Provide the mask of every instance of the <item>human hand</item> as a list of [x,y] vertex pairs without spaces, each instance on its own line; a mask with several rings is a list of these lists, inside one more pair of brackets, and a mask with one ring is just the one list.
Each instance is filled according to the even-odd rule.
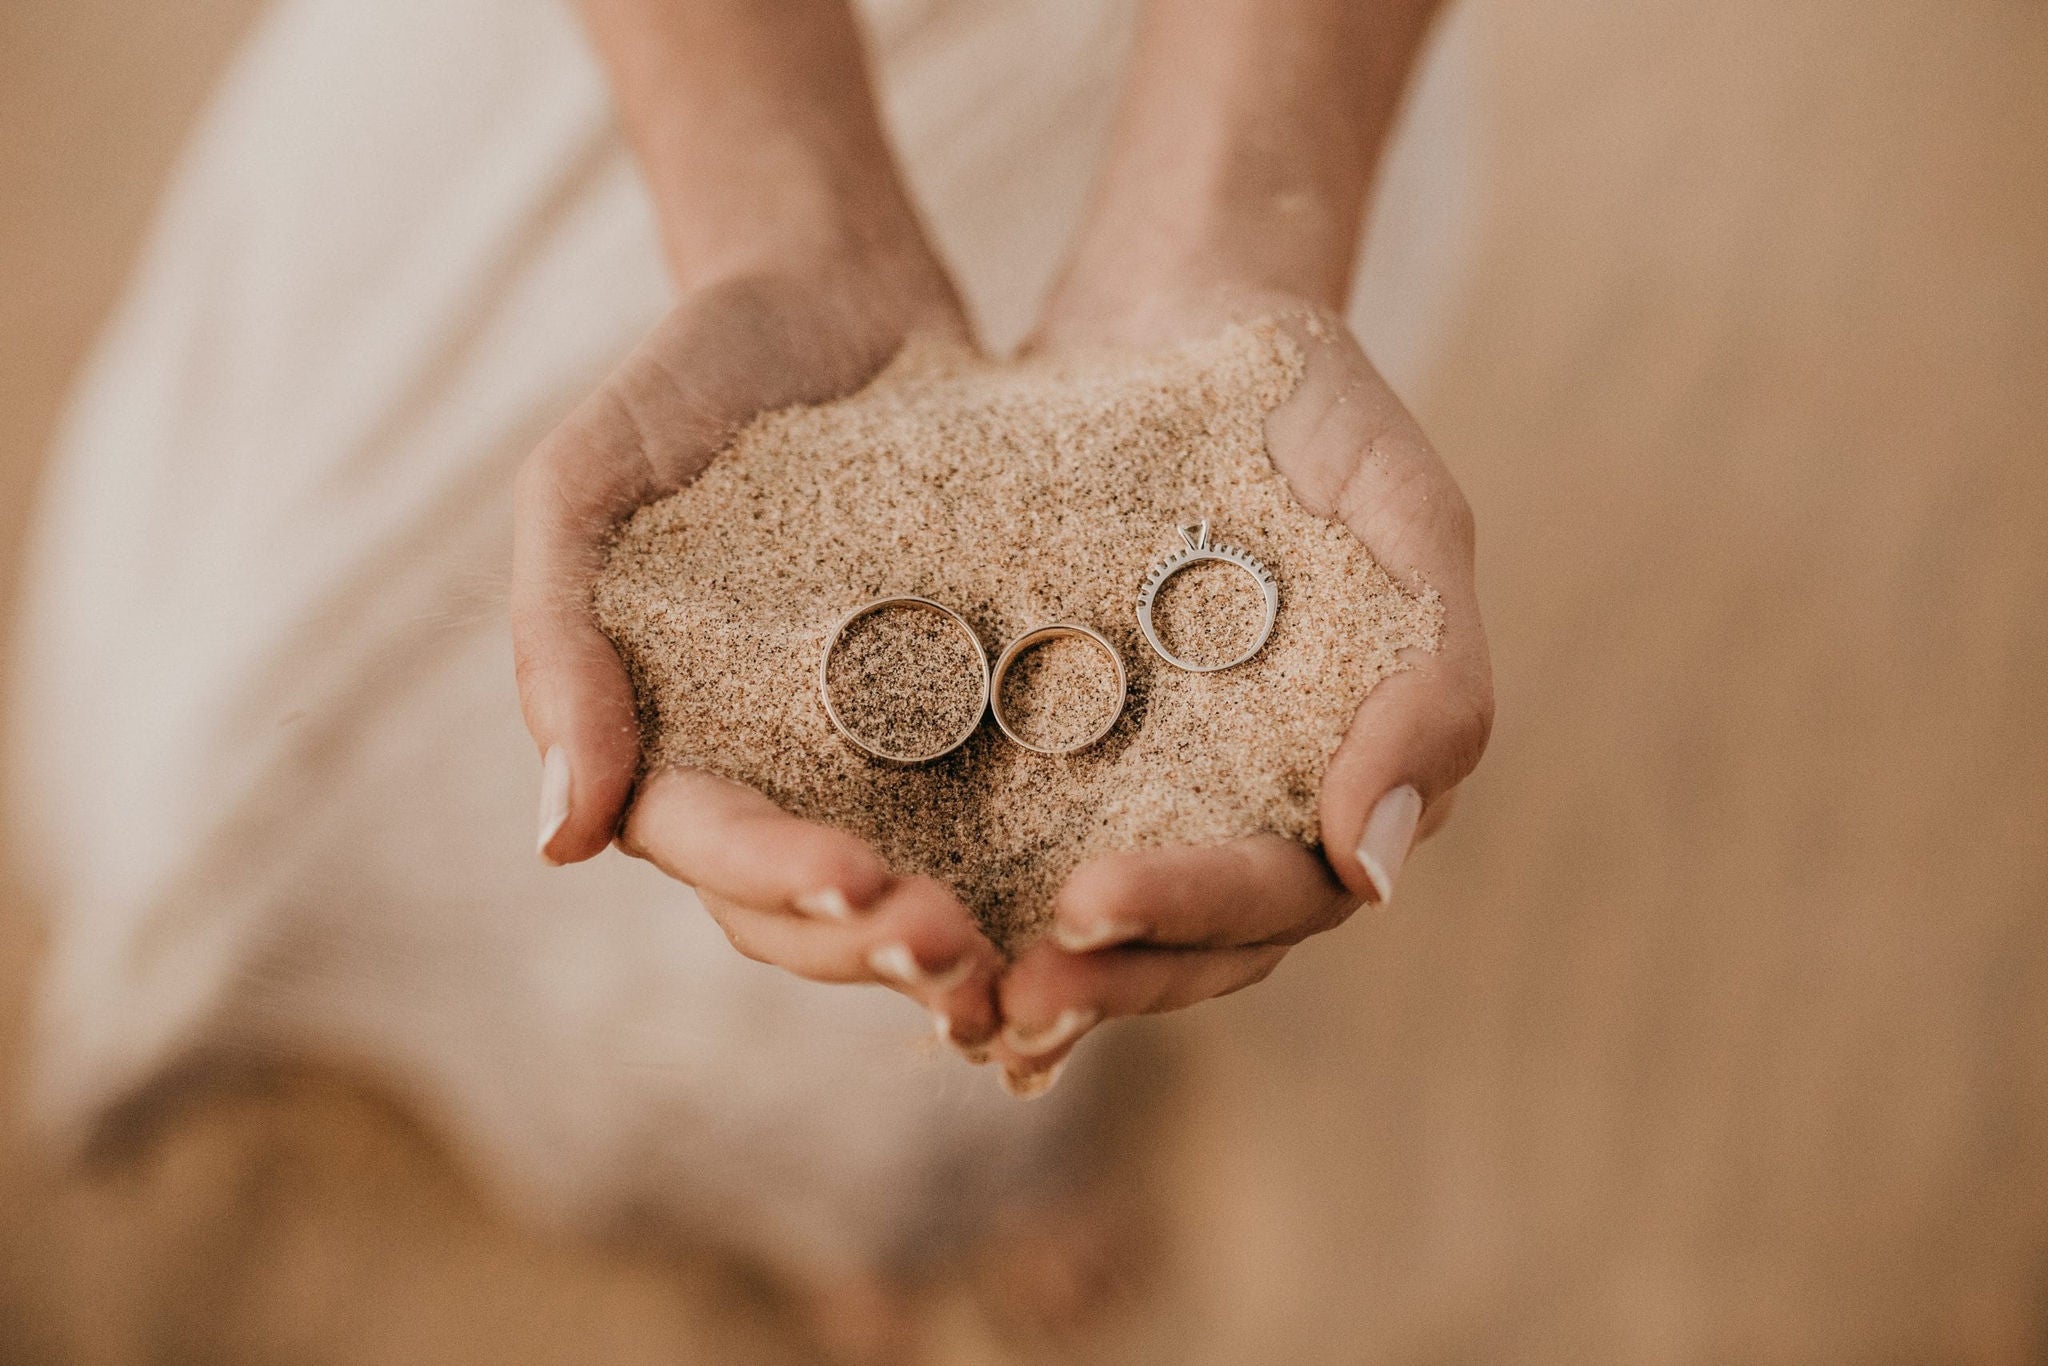
[[615,526],[634,509],[687,485],[741,426],[763,411],[850,394],[882,367],[913,334],[966,337],[967,327],[945,276],[919,244],[799,256],[691,290],[668,318],[525,462],[518,481],[512,606],[516,665],[524,714],[544,760],[541,854],[556,863],[586,859],[613,842],[696,888],[740,952],[818,981],[885,983],[926,1005],[954,1040],[972,1046],[994,1033],[991,982],[1001,959],[956,898],[936,881],[893,876],[877,853],[851,834],[787,814],[757,792],[702,772],[670,770],[651,775],[633,792],[641,748],[632,687],[625,666],[592,617],[591,588]]
[[1114,311],[1077,300],[1050,318],[1035,344],[1048,348],[1109,343],[1153,347],[1210,334],[1230,321],[1275,316],[1304,354],[1307,369],[1296,392],[1267,418],[1271,458],[1305,508],[1341,520],[1398,580],[1437,593],[1444,609],[1443,646],[1381,682],[1364,700],[1325,774],[1319,798],[1323,856],[1277,835],[1255,836],[1216,847],[1149,849],[1106,856],[1078,868],[1056,897],[1049,937],[1021,953],[998,983],[1003,1032],[995,1052],[1014,1091],[1029,1094],[1045,1088],[1076,1041],[1105,1018],[1179,1009],[1260,982],[1301,940],[1342,923],[1361,903],[1387,903],[1413,841],[1434,832],[1448,815],[1453,791],[1482,755],[1492,719],[1490,666],[1474,588],[1473,515],[1445,466],[1339,319],[1295,296],[1266,289],[1207,287],[1188,294],[1159,294]]
[[1083,226],[1038,330],[1037,346],[1162,346],[1264,316],[1282,319],[1308,364],[1298,391],[1267,419],[1273,461],[1307,509],[1341,519],[1395,577],[1438,593],[1444,610],[1443,649],[1380,683],[1366,698],[1324,776],[1320,815],[1324,857],[1276,836],[1254,837],[1213,849],[1159,849],[1115,855],[1078,868],[1056,898],[1050,937],[1019,956],[999,985],[1004,1032],[995,1052],[1014,1091],[1043,1091],[1074,1042],[1105,1017],[1174,1009],[1245,987],[1270,973],[1292,944],[1343,921],[1364,900],[1386,902],[1413,840],[1442,822],[1454,787],[1476,763],[1491,725],[1491,675],[1473,587],[1472,515],[1447,471],[1341,323],[1369,185],[1436,0],[1146,0],[1118,116]]
[[876,114],[856,22],[845,0],[798,0],[768,7],[743,0],[582,0],[581,7],[647,186],[680,300],[668,318],[523,465],[517,486],[512,613],[521,707],[543,759],[540,853],[555,863],[589,859],[612,842],[694,886],[740,952],[821,982],[884,982],[923,1003],[956,1041],[972,1045],[993,1033],[992,980],[1000,957],[956,899],[934,881],[894,877],[875,851],[845,832],[795,818],[758,793],[702,772],[659,771],[635,786],[641,744],[629,674],[592,616],[591,587],[614,527],[639,506],[682,488],[755,415],[795,403],[828,401],[858,389],[916,335],[968,337],[960,304],[917,219]]

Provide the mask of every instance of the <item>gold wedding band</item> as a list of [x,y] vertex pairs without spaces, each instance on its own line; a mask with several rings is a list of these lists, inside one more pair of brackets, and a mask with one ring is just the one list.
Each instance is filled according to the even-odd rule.
[[[993,668],[989,688],[989,709],[1004,736],[1016,745],[1036,753],[1055,756],[1074,753],[1092,746],[1107,735],[1122,715],[1127,699],[1127,676],[1123,661],[1114,647],[1103,635],[1089,627],[1074,623],[1060,622],[1033,627],[1011,642],[1000,654]],[[1028,741],[1012,728],[1004,714],[1002,699],[1003,682],[1011,668],[1024,651],[1049,640],[1068,637],[1085,639],[1107,656],[1114,671],[1117,689],[1115,706],[1101,726],[1084,738],[1065,746],[1047,747]]]
[[[843,738],[870,757],[900,765],[914,765],[934,761],[960,748],[976,731],[987,708],[991,685],[991,672],[986,650],[972,626],[957,612],[929,599],[907,595],[881,598],[862,605],[843,617],[827,636],[820,660],[818,678],[820,696],[831,724]],[[904,754],[887,751],[857,735],[841,715],[831,696],[829,669],[834,652],[847,629],[861,619],[890,608],[909,608],[934,612],[952,623],[971,644],[979,667],[982,703],[962,730],[941,747],[926,753]]]

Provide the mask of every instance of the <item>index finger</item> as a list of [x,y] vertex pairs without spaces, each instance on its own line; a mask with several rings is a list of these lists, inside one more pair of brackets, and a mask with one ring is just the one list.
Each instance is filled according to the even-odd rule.
[[895,881],[878,852],[845,830],[798,818],[751,788],[699,770],[672,768],[648,776],[634,800],[619,839],[622,850],[653,863],[671,877],[736,904],[758,910],[792,910],[824,919],[844,919],[874,903]]
[[1260,944],[1289,944],[1341,922],[1358,904],[1321,858],[1300,844],[1276,835],[1258,835],[1214,846],[1146,849],[1104,856],[1078,868],[1055,898],[1050,934],[1054,942],[1071,954],[1136,942],[1183,947],[1233,947]]

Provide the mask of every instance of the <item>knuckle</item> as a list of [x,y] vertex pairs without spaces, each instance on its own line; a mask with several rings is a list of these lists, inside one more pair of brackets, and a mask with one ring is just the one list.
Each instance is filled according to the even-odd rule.
[[522,521],[544,516],[565,506],[568,501],[566,490],[570,462],[568,454],[572,444],[563,431],[557,431],[532,450],[520,464],[514,476],[514,505]]
[[1140,995],[1134,1014],[1156,1014],[1178,1009],[1196,999],[1201,999],[1213,994],[1205,989],[1201,978],[1206,966],[1216,961],[1217,950],[1194,950],[1186,957],[1166,970],[1157,972]]
[[1086,864],[1070,877],[1066,900],[1069,905],[1111,910],[1128,906],[1135,900],[1144,884],[1143,872],[1126,860],[1113,859]]
[[773,965],[774,961],[764,946],[759,943],[753,935],[739,924],[729,919],[721,921],[721,926],[733,948],[743,957],[754,962]]
[[1061,993],[1059,980],[1040,971],[1033,971],[1026,959],[1021,961],[1000,978],[997,985],[997,998],[1000,1015],[1007,1020],[1050,1020],[1057,1017]]
[[1315,935],[1327,932],[1344,924],[1354,912],[1358,904],[1353,897],[1346,893],[1332,897],[1328,903],[1318,909],[1298,930],[1288,937],[1275,939],[1274,943],[1283,946],[1290,946]]
[[1446,552],[1468,568],[1475,556],[1477,530],[1475,509],[1448,471],[1418,434],[1413,445],[1401,438],[1376,439],[1363,454],[1358,465],[1338,494],[1337,509],[1341,519],[1358,531],[1367,544],[1377,552],[1420,563],[1441,563]]
[[1443,538],[1469,559],[1476,550],[1477,527],[1476,514],[1468,498],[1456,484],[1445,482],[1437,505],[1440,531]]
[[522,698],[531,698],[546,671],[543,653],[524,632],[514,631],[514,672],[516,688]]
[[1476,768],[1489,743],[1494,721],[1494,697],[1490,677],[1481,676],[1464,690],[1462,700],[1449,728],[1450,766],[1460,780]]
[[1214,993],[1214,998],[1221,998],[1260,984],[1272,975],[1285,953],[1285,949],[1277,949],[1254,961],[1250,969]]
[[1429,473],[1422,463],[1389,453],[1378,440],[1369,444],[1337,494],[1336,505],[1340,519],[1363,532],[1369,545],[1378,544],[1388,532],[1410,521],[1409,511],[1425,493]]

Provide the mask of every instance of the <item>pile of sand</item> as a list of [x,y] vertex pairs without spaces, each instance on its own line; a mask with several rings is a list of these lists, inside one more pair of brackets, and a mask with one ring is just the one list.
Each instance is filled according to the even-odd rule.
[[[752,785],[792,811],[858,832],[902,872],[927,872],[950,883],[998,942],[1014,948],[1040,927],[1051,894],[1077,864],[1104,851],[1272,832],[1314,844],[1320,776],[1357,705],[1406,647],[1434,648],[1442,616],[1434,599],[1404,592],[1345,529],[1302,510],[1266,456],[1263,416],[1293,391],[1303,361],[1284,332],[1263,323],[1159,354],[1101,353],[997,364],[954,349],[913,348],[863,391],[837,403],[779,411],[752,422],[689,488],[642,509],[623,527],[595,590],[596,616],[628,662],[641,704],[647,765],[691,764]],[[825,637],[854,606],[893,593],[932,598],[966,617],[991,657],[1032,625],[1071,620],[1100,630],[1123,655],[1131,697],[1118,725],[1102,743],[1069,758],[1037,755],[1005,740],[989,720],[953,755],[918,768],[867,759],[830,728],[817,689]],[[1265,561],[1281,584],[1279,622],[1257,658],[1231,670],[1195,675],[1165,664],[1142,639],[1133,613],[1146,569],[1180,543],[1176,527],[1207,517],[1216,535]],[[970,653],[929,614],[893,626],[885,614],[834,653],[833,692],[844,716],[866,684],[876,689],[871,725],[937,731],[960,707],[947,675]],[[1225,564],[1182,573],[1162,591],[1155,618],[1169,646],[1195,659],[1227,657],[1259,615],[1248,578]],[[1070,637],[1019,661],[1009,715],[1048,737],[1083,732],[1105,684],[1099,652]],[[890,716],[914,696],[929,697],[930,716]]]

